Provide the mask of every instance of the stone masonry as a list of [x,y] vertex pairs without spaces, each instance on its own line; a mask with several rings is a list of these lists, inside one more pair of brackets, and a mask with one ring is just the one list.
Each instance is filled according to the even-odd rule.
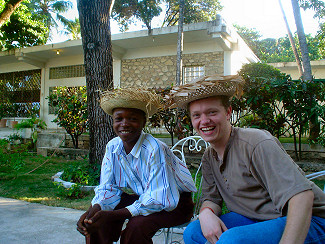
[[[121,87],[133,86],[140,87],[166,87],[175,84],[176,70],[176,55],[172,56],[167,56],[146,58],[130,59],[122,60]],[[224,57],[223,52],[206,52],[208,53],[183,54],[183,66],[205,66],[205,75],[220,74],[224,74]]]

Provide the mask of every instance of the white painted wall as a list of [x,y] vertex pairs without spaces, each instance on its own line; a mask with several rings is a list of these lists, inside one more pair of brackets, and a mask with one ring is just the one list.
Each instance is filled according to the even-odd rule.
[[[177,47],[176,44],[174,45],[170,45],[155,47],[142,48],[132,49],[128,50],[123,57],[123,59],[134,59],[148,57],[152,57],[169,56],[176,55],[177,51]],[[202,53],[208,52],[223,51],[217,44],[215,41],[208,41],[206,42],[186,43],[184,46],[183,54]]]
[[0,63],[0,73],[18,72],[21,71],[30,70],[41,69],[39,68],[34,66],[23,62],[18,62],[18,61],[14,63]]
[[[297,66],[298,65],[294,62],[281,62],[279,63],[268,63],[271,65],[275,67],[281,71],[282,72],[288,74],[292,77],[292,79],[296,80],[300,78],[300,75]],[[325,79],[325,60],[318,60],[314,61],[311,61],[312,75],[317,79]]]

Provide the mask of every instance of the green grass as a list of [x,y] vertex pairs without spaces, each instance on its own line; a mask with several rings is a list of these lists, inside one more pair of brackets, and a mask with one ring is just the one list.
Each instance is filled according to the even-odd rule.
[[[8,142],[0,139],[0,196],[10,198],[39,203],[50,206],[55,206],[71,208],[83,210],[87,210],[94,195],[93,190],[87,195],[79,199],[70,199],[61,195],[57,186],[53,184],[51,177],[58,172],[67,169],[71,169],[71,166],[87,165],[87,160],[68,160],[56,157],[45,157],[38,155],[34,152],[26,152],[26,145],[12,146],[10,150],[8,148]],[[325,180],[316,180],[314,181],[322,190],[324,186]],[[196,171],[195,167],[190,169],[193,177]],[[228,210],[223,206],[223,213]],[[199,183],[197,183],[197,187],[199,187]],[[45,161],[46,163],[42,165]]]
[[156,138],[171,138],[170,134],[163,133],[161,134],[154,134],[153,132],[152,136],[154,136]]
[[[2,139],[0,142],[0,196],[3,197],[11,198],[44,204],[50,206],[56,206],[87,210],[95,193],[92,192],[80,199],[69,199],[59,194],[58,186],[55,186],[51,178],[54,174],[67,168],[71,165],[76,165],[85,164],[85,161],[73,161],[60,158],[52,158],[36,155],[35,152],[24,152],[23,146],[15,146],[10,150],[6,149],[7,145]],[[29,172],[38,167],[39,168],[32,172]],[[43,166],[39,167],[39,166],[47,161]]]
[[[292,137],[280,137],[279,140],[281,143],[293,143],[294,141]],[[308,138],[306,137],[305,137],[301,139],[302,144],[309,144]],[[298,137],[297,139],[297,144],[298,142]]]

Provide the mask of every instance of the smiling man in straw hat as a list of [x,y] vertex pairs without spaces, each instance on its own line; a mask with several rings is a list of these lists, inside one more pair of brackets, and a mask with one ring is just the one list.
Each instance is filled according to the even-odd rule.
[[[159,96],[151,91],[134,88],[125,88],[105,92],[101,95],[100,104],[103,110],[113,117],[113,128],[118,137],[114,138],[107,144],[106,151],[102,164],[100,184],[95,190],[95,196],[92,201],[92,205],[86,213],[81,216],[77,224],[78,231],[86,236],[86,243],[111,243],[118,240],[121,235],[120,243],[152,243],[152,238],[159,229],[178,225],[189,221],[193,212],[193,204],[190,193],[196,189],[190,173],[185,164],[175,156],[165,144],[148,134],[142,132],[147,118],[154,114],[161,106],[161,100]],[[129,219],[125,229],[121,232],[125,219]]]
[[[199,243],[229,243],[233,244],[252,243],[305,243],[325,243],[325,193],[313,183],[306,179],[302,171],[284,150],[279,141],[266,131],[256,129],[231,127],[230,120],[232,109],[230,105],[230,97],[234,95],[241,96],[243,83],[240,76],[209,76],[200,79],[194,83],[173,88],[169,96],[173,106],[188,108],[193,126],[200,136],[206,141],[210,143],[202,158],[202,173],[203,177],[202,188],[202,204],[198,220],[190,224],[184,232],[184,239],[186,244]],[[221,209],[224,201],[230,213],[221,215]]]

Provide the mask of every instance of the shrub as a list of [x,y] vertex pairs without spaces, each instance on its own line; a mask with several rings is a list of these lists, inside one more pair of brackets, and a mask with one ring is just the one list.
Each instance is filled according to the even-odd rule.
[[73,142],[74,148],[78,148],[78,140],[79,136],[85,132],[87,128],[88,124],[87,97],[86,90],[86,86],[82,87],[57,87],[49,97],[49,106],[54,107],[57,118],[52,121],[55,122],[60,126],[64,128],[71,137]]
[[96,164],[94,169],[91,165],[84,165],[70,166],[65,169],[63,174],[61,175],[61,179],[70,182],[76,183],[82,185],[87,185],[92,186],[97,185],[99,184],[100,172],[100,165]]
[[17,129],[28,128],[32,128],[32,129],[36,128],[41,129],[46,129],[47,127],[46,122],[41,119],[34,116],[33,117],[26,120],[24,120],[16,124],[15,127]]
[[69,199],[79,199],[84,197],[90,193],[86,192],[81,191],[80,186],[79,184],[75,184],[70,187],[71,188],[66,188],[60,183],[54,182],[54,183],[57,187],[57,189],[58,195]]
[[38,133],[37,129],[46,129],[47,127],[45,121],[41,120],[41,119],[34,116],[33,117],[26,120],[24,120],[16,124],[15,127],[16,129],[31,128],[32,130],[32,137],[33,143],[36,143],[38,135]]

